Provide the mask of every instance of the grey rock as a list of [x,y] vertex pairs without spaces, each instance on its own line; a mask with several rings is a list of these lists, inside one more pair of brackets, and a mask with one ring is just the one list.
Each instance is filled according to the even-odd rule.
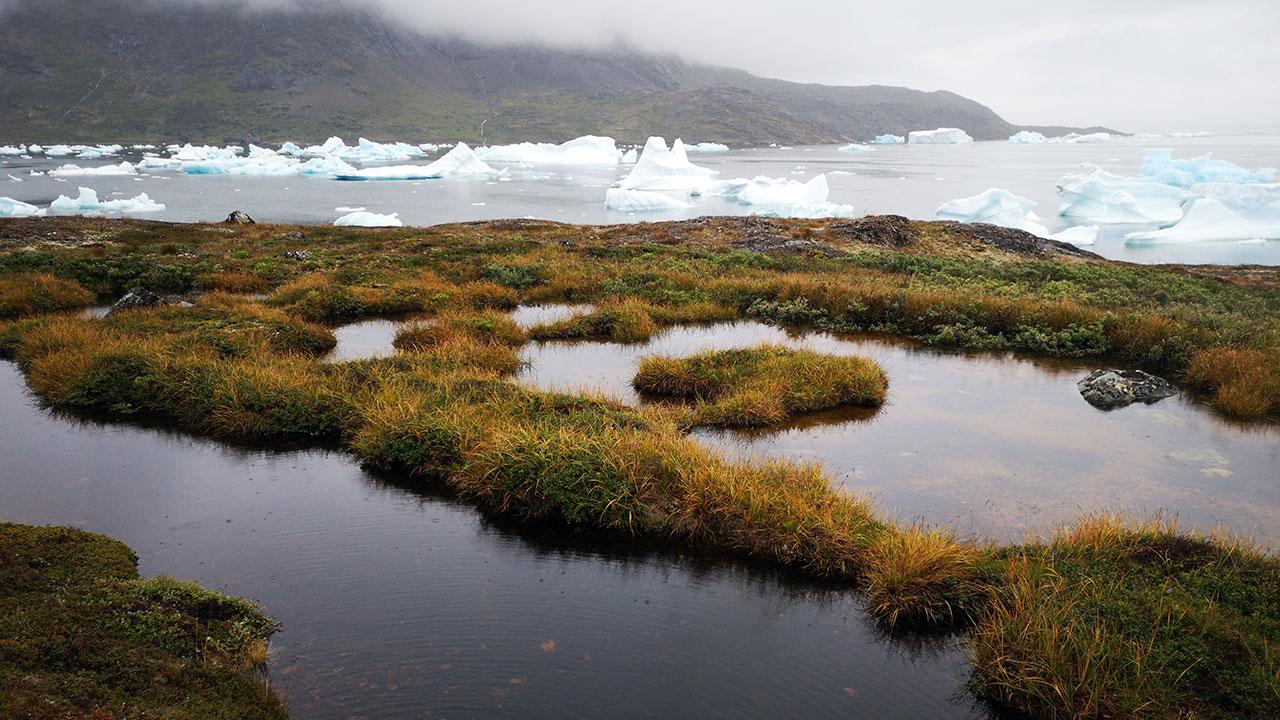
[[109,316],[121,311],[158,306],[168,304],[166,299],[142,286],[137,286],[131,289],[111,306],[105,315]]
[[292,251],[287,251],[281,254],[281,257],[299,261],[306,261],[310,256],[304,251],[298,251],[290,250]]
[[1103,409],[1112,409],[1126,406],[1136,402],[1150,404],[1177,394],[1176,388],[1164,379],[1142,371],[1107,369],[1098,369],[1077,383],[1078,389],[1085,400],[1096,407]]
[[224,221],[227,224],[256,224],[256,221],[245,212],[237,210],[230,213]]

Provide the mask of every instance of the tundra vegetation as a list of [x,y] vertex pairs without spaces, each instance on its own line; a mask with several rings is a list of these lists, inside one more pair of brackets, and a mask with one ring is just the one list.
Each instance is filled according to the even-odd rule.
[[276,624],[251,603],[166,577],[138,578],[136,557],[128,547],[110,538],[77,530],[0,523],[0,714],[7,718],[132,717],[204,720],[286,717],[284,708],[263,679],[268,637],[276,630]]
[[[870,611],[888,627],[963,631],[972,639],[975,695],[1041,717],[1270,717],[1280,712],[1280,560],[1228,538],[1196,536],[1165,523],[1092,516],[1048,540],[998,547],[956,537],[944,528],[897,525],[809,464],[731,461],[686,437],[692,424],[771,424],[788,415],[843,404],[877,405],[886,395],[885,377],[871,362],[768,347],[641,364],[638,388],[691,400],[693,404],[628,407],[598,396],[533,390],[513,380],[525,339],[642,340],[671,324],[743,318],[834,332],[882,332],[949,347],[1093,358],[1146,368],[1190,387],[1223,412],[1268,423],[1280,415],[1280,273],[1255,269],[1146,267],[1116,263],[1007,231],[888,218],[847,221],[791,221],[738,218],[606,227],[575,227],[542,222],[495,222],[397,230],[187,225],[74,220],[0,222],[0,280],[17,285],[37,276],[67,284],[56,308],[20,299],[0,329],[0,351],[20,363],[35,394],[53,407],[114,417],[172,418],[193,432],[264,443],[313,442],[346,448],[370,466],[421,483],[437,483],[492,512],[722,553],[848,584],[865,595]],[[398,333],[394,356],[345,363],[321,362],[334,339],[326,324],[386,315],[417,318]],[[139,282],[161,292],[188,293],[194,305],[133,310],[94,320],[51,310],[111,298]],[[591,302],[592,312],[522,331],[500,311],[521,302]],[[271,288],[264,301],[220,290]],[[770,386],[770,403],[751,393]]]

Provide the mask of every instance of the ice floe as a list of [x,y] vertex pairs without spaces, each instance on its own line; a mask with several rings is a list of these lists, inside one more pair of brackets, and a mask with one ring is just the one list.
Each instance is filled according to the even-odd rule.
[[20,201],[5,197],[0,197],[0,217],[7,218],[18,218],[37,217],[44,216],[46,212],[45,209]]
[[1013,144],[1041,144],[1048,143],[1049,139],[1046,136],[1039,132],[1023,130],[1010,137],[1008,141]]
[[335,220],[334,225],[339,226],[362,227],[402,227],[403,223],[398,217],[398,213],[384,214],[373,213],[361,210],[343,215]]
[[1049,239],[1068,243],[1079,246],[1094,245],[1100,232],[1100,227],[1097,225],[1089,225],[1087,226],[1075,226],[1067,228],[1059,232],[1048,235]]
[[0,156],[15,156],[27,154],[28,150],[24,147],[20,146],[0,146]]
[[856,143],[851,143],[839,147],[838,150],[842,152],[847,152],[854,153],[872,151],[876,148],[870,147],[872,146]]
[[137,171],[133,165],[127,162],[122,162],[118,165],[111,165],[96,167],[83,167],[73,164],[67,164],[49,171],[48,175],[52,177],[106,176],[122,176],[135,175]]
[[686,201],[661,192],[633,190],[618,188],[609,188],[606,192],[606,207],[615,210],[632,213],[663,211],[686,209],[693,207],[692,203]]
[[561,144],[528,142],[477,148],[474,154],[485,162],[505,164],[600,166],[618,165],[622,162],[623,154],[617,147],[613,138],[589,135],[577,138]]
[[990,188],[977,195],[953,200],[942,204],[937,210],[937,216],[944,219],[968,223],[985,223],[1023,230],[1044,237],[1050,234],[1033,210],[1035,202],[999,188]]
[[1280,184],[1258,183],[1206,183],[1191,186],[1190,193],[1193,197],[1180,221],[1171,226],[1155,230],[1130,233],[1125,236],[1126,242],[1179,243],[1210,241],[1237,241],[1258,239],[1280,239]]
[[907,144],[965,144],[973,142],[973,138],[963,130],[955,128],[939,128],[934,130],[927,130],[911,131],[908,135]]
[[394,180],[423,180],[459,176],[478,176],[495,177],[501,174],[477,156],[475,152],[465,143],[460,142],[441,158],[427,165],[407,165],[378,167],[335,174],[337,179],[349,181]]
[[750,180],[740,179],[725,181],[716,184],[708,193],[736,200],[739,204],[752,206],[754,214],[776,217],[793,218],[852,217],[853,209],[851,205],[836,204],[829,201],[829,185],[826,177],[823,173],[806,182],[761,176]]
[[1095,224],[1140,224],[1169,225],[1182,219],[1185,194],[1181,189],[1149,180],[1119,176],[1096,167],[1091,167],[1084,172],[1065,176],[1056,183],[1064,202],[1058,211],[1060,215]]
[[906,143],[906,137],[890,134],[883,134],[875,137],[871,142],[873,144],[887,145],[898,144],[902,144]]
[[692,195],[701,194],[713,184],[718,171],[695,165],[689,161],[682,141],[677,138],[669,149],[664,138],[655,136],[649,139],[630,173],[617,184],[618,188],[629,190],[686,193]]
[[710,142],[702,142],[700,143],[692,143],[685,146],[687,153],[703,154],[722,153],[729,152],[730,148],[726,145],[720,143]]
[[1170,185],[1189,187],[1198,183],[1270,183],[1275,177],[1277,171],[1273,168],[1259,168],[1251,170],[1236,164],[1207,155],[1194,158],[1175,159],[1169,149],[1151,149],[1143,153],[1142,173],[1145,178]]
[[1102,143],[1110,141],[1111,137],[1110,133],[1103,132],[1085,134],[1071,133],[1061,137],[1052,139],[1055,142],[1061,142],[1071,144],[1083,144]]
[[153,201],[145,192],[133,198],[101,201],[94,189],[79,187],[79,195],[75,198],[61,195],[51,203],[48,212],[52,215],[64,215],[137,214],[163,211],[166,205]]

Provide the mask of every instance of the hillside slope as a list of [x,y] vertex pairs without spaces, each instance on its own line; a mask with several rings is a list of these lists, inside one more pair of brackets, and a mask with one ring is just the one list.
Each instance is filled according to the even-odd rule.
[[331,9],[307,14],[272,12],[244,13],[201,4],[162,5],[143,0],[14,0],[0,21],[0,142],[100,141],[108,139],[319,140],[331,134],[424,140],[510,141],[530,139],[561,140],[592,132],[635,142],[655,134],[742,144],[848,142],[882,133],[943,126],[962,127],[977,139],[1000,139],[1018,130],[983,105],[948,92],[925,92],[883,86],[835,87],[762,79],[741,71],[692,65],[677,58],[629,52],[581,52],[533,47],[487,47],[455,38],[425,37],[367,13]]

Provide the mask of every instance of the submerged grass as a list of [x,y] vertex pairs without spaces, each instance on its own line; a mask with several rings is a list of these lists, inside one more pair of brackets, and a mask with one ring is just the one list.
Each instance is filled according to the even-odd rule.
[[693,413],[694,424],[721,426],[756,427],[776,424],[802,413],[847,406],[876,407],[883,404],[888,386],[887,376],[874,362],[866,358],[825,355],[805,350],[794,350],[779,346],[766,345],[754,348],[707,352],[683,358],[649,357],[642,360],[633,381],[635,388],[644,393],[698,401]]
[[[749,221],[849,250],[840,257],[775,256],[737,250],[733,219],[651,227],[581,228],[535,223],[472,225],[368,233],[312,227],[304,245],[266,225],[220,232],[128,222],[100,226],[115,239],[92,249],[39,248],[0,254],[0,279],[17,288],[34,272],[102,291],[152,278],[163,289],[196,286],[243,290],[246,273],[276,286],[264,304],[215,292],[198,298],[194,306],[131,311],[100,320],[33,314],[70,306],[27,303],[0,326],[0,351],[20,362],[35,393],[49,405],[118,417],[165,417],[190,431],[259,442],[306,441],[344,447],[372,466],[446,486],[492,511],[736,554],[857,586],[875,617],[890,626],[969,628],[974,641],[974,693],[1040,717],[1275,717],[1277,712],[1277,559],[1223,541],[1199,538],[1170,528],[1093,520],[1047,543],[991,548],[927,527],[901,527],[880,517],[867,501],[837,489],[820,468],[788,462],[732,462],[686,437],[687,417],[665,406],[634,410],[597,397],[534,391],[511,381],[526,334],[498,312],[521,299],[595,303],[595,311],[528,331],[528,338],[641,342],[671,324],[749,317],[825,330],[885,332],[955,347],[1028,350],[1057,356],[1117,358],[1186,380],[1225,411],[1244,417],[1277,416],[1280,300],[1273,285],[1226,282],[1215,276],[1070,258],[1024,257],[965,240],[951,226],[914,224],[912,244],[893,250],[846,236],[837,222]],[[684,360],[651,359],[640,369],[638,387],[697,400],[701,423],[754,424],[835,404],[879,404],[885,394],[884,377],[870,362],[756,347]],[[334,341],[324,323],[390,314],[428,318],[400,332],[395,356],[335,365],[318,360]],[[280,253],[301,248],[309,259],[285,264]],[[148,248],[165,246],[181,251],[150,257]]]
[[79,530],[0,523],[0,714],[8,718],[53,719],[57,718],[158,717],[195,720],[287,717],[283,705],[257,673],[265,663],[267,642],[278,626],[251,603],[166,577],[139,579],[134,554],[118,541]]

